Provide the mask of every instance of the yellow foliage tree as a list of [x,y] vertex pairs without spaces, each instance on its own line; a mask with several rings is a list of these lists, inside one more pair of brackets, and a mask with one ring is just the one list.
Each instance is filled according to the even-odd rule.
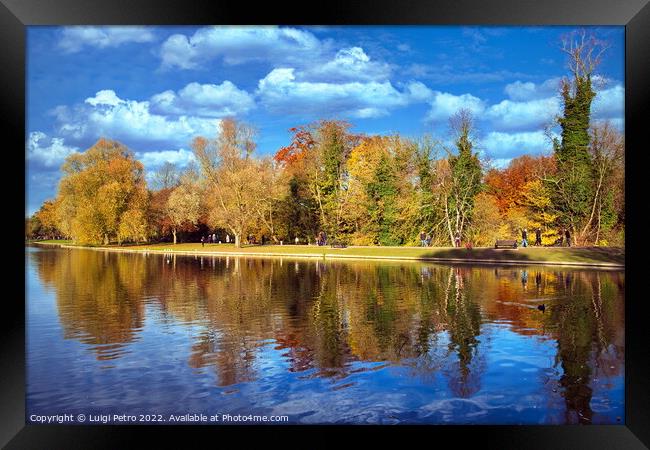
[[[553,213],[553,206],[548,187],[538,179],[525,183],[522,189],[520,204],[526,208],[526,214],[527,218],[526,223],[530,231],[540,228],[542,232],[542,245],[552,245],[559,238],[559,232],[553,225],[557,219],[557,215]],[[535,234],[531,232],[531,237]]]
[[474,206],[471,222],[467,232],[467,237],[473,246],[490,246],[494,245],[495,241],[501,237],[501,227],[503,222],[499,213],[498,204],[495,197],[485,192],[481,192],[476,196]]
[[74,154],[68,157],[62,167],[64,175],[60,183],[57,201],[57,226],[63,233],[71,236],[75,242],[86,244],[99,244],[117,240],[119,244],[127,240],[146,240],[146,215],[149,199],[142,163],[134,159],[133,153],[118,142],[102,138],[85,152]]

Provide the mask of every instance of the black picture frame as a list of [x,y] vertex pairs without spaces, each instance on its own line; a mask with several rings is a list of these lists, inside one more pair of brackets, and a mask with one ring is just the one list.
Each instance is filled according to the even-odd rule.
[[[457,443],[469,438],[492,448],[556,449],[560,448],[629,449],[650,447],[650,393],[648,389],[650,348],[644,327],[643,260],[637,238],[642,238],[644,206],[642,158],[648,147],[643,140],[650,107],[650,6],[647,0],[582,0],[570,2],[563,0],[446,0],[437,2],[422,0],[331,1],[327,3],[271,2],[260,4],[215,0],[174,1],[170,0],[117,0],[112,2],[93,0],[0,0],[0,68],[0,112],[6,127],[4,150],[18,160],[26,142],[25,121],[26,27],[31,25],[120,24],[144,25],[173,24],[379,24],[482,25],[624,25],[626,30],[625,122],[626,126],[626,221],[628,236],[626,254],[626,297],[625,424],[602,426],[428,426],[408,427],[360,427],[369,435],[382,437],[399,432],[417,433],[437,445],[442,437]],[[2,296],[5,303],[4,325],[1,329],[2,381],[0,385],[0,444],[9,448],[131,448],[133,433],[169,443],[188,432],[212,439],[215,445],[221,445],[224,433],[237,433],[269,439],[281,434],[285,437],[296,431],[291,427],[216,427],[212,426],[174,427],[63,426],[25,425],[25,348],[24,283],[20,285],[20,264],[9,263],[4,273],[16,293]],[[19,238],[24,222],[24,199],[16,189],[12,162],[5,166],[4,191],[6,198],[15,202],[14,221],[8,231],[5,255],[25,259],[24,247]],[[350,427],[310,427],[300,427],[300,433],[311,433],[310,441],[333,435],[333,431],[351,431]],[[194,442],[184,440],[184,447]]]

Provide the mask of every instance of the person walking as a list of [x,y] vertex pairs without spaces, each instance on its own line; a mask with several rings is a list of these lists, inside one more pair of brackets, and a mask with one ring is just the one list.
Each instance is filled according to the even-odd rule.
[[430,234],[427,233],[425,242],[427,247],[429,247],[431,244],[431,239],[432,239],[430,235]]
[[205,243],[205,236],[201,236],[200,242],[201,240],[202,247],[204,247]]
[[526,247],[528,246],[527,241],[527,230],[525,227],[522,231],[522,247]]
[[426,245],[426,234],[424,230],[422,230],[419,236],[420,240],[420,243],[421,247],[425,247]]
[[295,238],[295,245],[299,245],[299,239],[297,235]]
[[542,245],[541,234],[541,229],[538,227],[535,232],[536,236],[535,246],[540,246]]
[[229,244],[230,242],[230,237],[228,233],[226,236],[226,243]]
[[568,247],[571,247],[571,235],[569,230],[568,227],[565,231],[565,233],[566,243]]
[[455,247],[460,247],[461,243],[461,238],[460,233],[457,229],[454,240],[455,242]]

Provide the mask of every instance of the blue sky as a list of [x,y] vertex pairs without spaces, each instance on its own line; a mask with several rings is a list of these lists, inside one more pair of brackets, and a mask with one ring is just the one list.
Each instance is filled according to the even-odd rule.
[[[499,167],[521,154],[550,153],[550,144],[543,130],[562,109],[558,93],[559,80],[568,74],[565,55],[560,49],[561,36],[573,29],[566,27],[357,26],[317,27],[29,27],[27,37],[27,128],[26,132],[27,184],[26,215],[35,212],[44,200],[55,197],[61,163],[69,154],[86,150],[100,137],[115,138],[133,150],[150,173],[167,160],[183,167],[193,159],[189,145],[194,135],[215,136],[220,118],[233,116],[257,127],[258,155],[272,154],[290,141],[289,128],[325,118],[347,119],[354,125],[353,131],[366,134],[395,133],[415,138],[427,133],[444,140],[448,138],[448,117],[462,107],[470,109],[477,118],[479,151]],[[587,29],[611,44],[598,71],[598,93],[592,109],[595,120],[611,120],[622,131],[624,126],[624,27],[596,27]]]

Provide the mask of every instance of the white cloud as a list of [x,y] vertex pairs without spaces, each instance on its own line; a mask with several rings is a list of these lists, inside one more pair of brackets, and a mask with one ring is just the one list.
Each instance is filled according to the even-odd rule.
[[499,130],[522,130],[539,128],[552,123],[556,115],[560,113],[561,106],[559,98],[553,97],[528,101],[524,102],[516,102],[509,100],[504,100],[497,104],[490,106],[486,112],[486,118],[491,121],[491,126]]
[[51,168],[60,166],[69,155],[78,151],[78,147],[66,146],[63,138],[54,138],[48,137],[44,132],[36,131],[29,134],[27,145],[27,158],[32,161],[39,163],[46,167]]
[[382,81],[387,80],[391,72],[390,66],[386,63],[374,61],[359,47],[352,47],[339,50],[333,58],[320,64],[311,64],[304,68],[301,74],[303,79],[311,81],[343,82],[348,81]]
[[125,103],[125,101],[119,98],[114,91],[110,90],[102,90],[97,92],[95,96],[90,98],[86,98],[85,102],[93,106],[103,105],[114,106]]
[[70,53],[79,52],[85,47],[107,48],[112,47],[116,47],[128,43],[145,43],[155,41],[155,36],[151,30],[146,27],[134,26],[108,26],[104,27],[84,26],[73,26],[64,28],[61,33],[58,45],[64,52]]
[[191,83],[176,93],[170,90],[154,95],[151,99],[151,111],[155,113],[179,115],[186,114],[208,117],[223,117],[244,114],[254,107],[255,103],[252,96],[245,91],[239,89],[229,81],[225,81],[219,85]]
[[516,81],[505,86],[504,91],[512,101],[525,101],[553,97],[559,93],[561,79],[557,77],[546,80],[540,84],[529,82]]
[[444,92],[432,91],[430,102],[431,107],[426,116],[426,119],[431,121],[440,120],[446,120],[461,109],[466,109],[476,116],[481,114],[485,109],[485,105],[484,101],[470,94],[456,95]]
[[609,118],[611,119],[624,117],[625,92],[623,86],[619,84],[607,89],[597,92],[592,105],[592,111],[595,118]]
[[198,29],[191,37],[181,34],[172,35],[163,43],[160,53],[163,68],[198,69],[203,62],[216,58],[221,58],[225,64],[234,65],[251,61],[296,62],[316,56],[322,51],[323,43],[311,33],[293,28],[269,26],[262,27],[242,26],[212,26]]
[[495,158],[497,159],[493,159],[489,162],[491,163],[491,167],[498,169],[504,169],[508,167],[513,158]]
[[176,34],[169,37],[162,45],[160,52],[162,68],[199,69],[205,62],[220,58],[225,65],[236,65],[254,61],[269,63],[273,68],[296,67],[296,76],[299,81],[326,82],[330,83],[354,81],[386,81],[391,73],[392,67],[385,62],[372,60],[370,56],[359,46],[339,48],[336,52],[330,39],[322,41],[310,32],[288,27],[213,26],[199,29],[191,36]]
[[505,159],[526,153],[547,153],[551,148],[551,144],[543,131],[510,133],[502,132],[491,132],[487,134],[481,143],[490,157],[497,159]]
[[[499,130],[517,130],[534,128],[552,122],[555,116],[562,113],[562,102],[558,92],[561,80],[560,78],[552,78],[540,84],[519,81],[506,85],[504,91],[510,98],[490,107],[488,111],[488,116]],[[592,116],[594,120],[609,120],[616,124],[622,124],[624,113],[624,86],[617,84],[609,88],[598,90],[592,104]],[[595,86],[607,84],[612,81],[595,76],[593,82]]]
[[65,106],[59,106],[53,110],[59,133],[63,136],[78,140],[89,139],[96,139],[102,136],[119,140],[130,146],[138,146],[144,143],[159,143],[181,145],[186,145],[194,137],[198,135],[210,136],[215,134],[219,123],[219,119],[211,119],[185,115],[170,117],[153,113],[150,109],[150,102],[122,99],[112,90],[98,91],[94,97],[87,98],[83,104],[71,107]]
[[307,114],[311,113],[320,114],[333,114],[340,113],[359,118],[378,117],[387,115],[391,109],[409,104],[413,99],[409,90],[399,91],[389,82],[357,82],[335,83],[297,81],[294,68],[280,68],[272,70],[266,77],[259,81],[257,93],[262,104],[273,112]]
[[147,170],[159,167],[168,162],[173,164],[180,168],[186,167],[189,163],[196,162],[196,158],[192,152],[182,148],[177,150],[150,151],[148,152],[136,152],[135,157],[141,161]]

